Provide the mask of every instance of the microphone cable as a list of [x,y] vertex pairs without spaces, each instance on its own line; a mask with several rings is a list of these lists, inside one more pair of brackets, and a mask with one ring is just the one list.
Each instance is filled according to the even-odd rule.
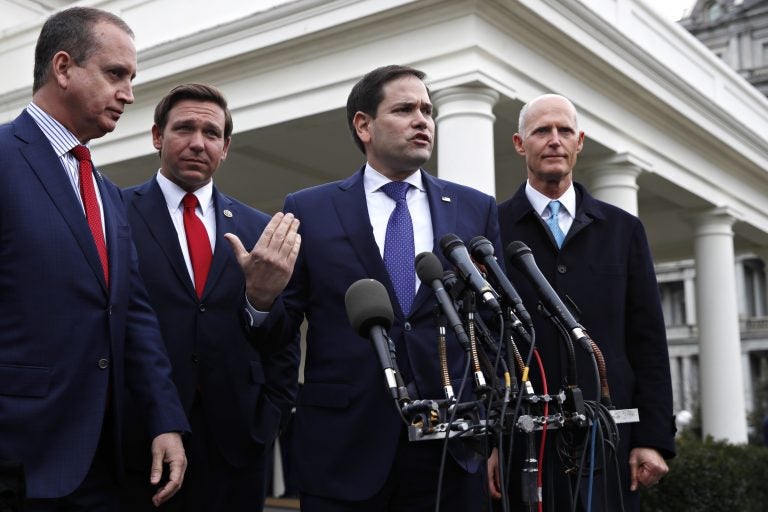
[[[547,436],[547,430],[548,422],[545,421],[542,427],[542,432],[541,436],[538,466],[537,485],[539,501],[538,504],[538,508],[539,512],[543,512],[543,475],[545,448]],[[548,389],[545,370],[538,349],[534,353],[542,378],[542,390],[544,395],[548,395]],[[544,417],[547,418],[549,413],[549,403],[547,400],[544,405]]]
[[439,512],[441,503],[442,485],[443,480],[449,439],[452,425],[458,410],[456,406],[463,396],[466,383],[469,377],[470,367],[472,362],[469,354],[467,354],[466,361],[460,387],[457,396],[457,400],[452,410],[449,407],[450,415],[447,421],[447,428],[444,442],[442,447],[441,460],[438,472],[438,478],[436,496],[435,512]]

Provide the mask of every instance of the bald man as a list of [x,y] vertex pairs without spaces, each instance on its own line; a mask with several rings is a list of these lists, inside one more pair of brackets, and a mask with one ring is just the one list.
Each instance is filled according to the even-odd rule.
[[[510,199],[499,205],[499,219],[503,246],[522,240],[531,250],[537,264],[553,288],[566,304],[571,300],[578,308],[577,321],[586,328],[605,358],[611,397],[616,409],[639,408],[640,423],[619,425],[620,440],[617,450],[619,476],[610,458],[604,476],[602,469],[594,474],[591,510],[622,511],[639,511],[639,488],[654,485],[669,470],[664,459],[675,456],[671,382],[666,336],[653,264],[643,224],[635,216],[592,197],[583,186],[573,181],[573,170],[584,143],[584,132],[580,130],[575,106],[563,96],[547,94],[534,99],[521,109],[518,132],[513,137],[516,152],[525,159],[527,180]],[[589,479],[565,475],[566,466],[555,451],[555,438],[550,434],[544,459],[544,509],[551,511],[570,511],[574,500],[578,501],[575,510],[587,510]],[[538,349],[544,365],[550,394],[564,387],[568,367],[566,346],[552,322],[541,314],[533,315]],[[576,346],[577,382],[587,400],[597,401],[598,389],[590,353]],[[539,298],[525,276],[512,267],[507,272],[529,310],[534,310]],[[510,495],[513,507],[521,507],[519,464],[512,466]],[[489,461],[489,484],[493,495],[500,497],[496,452]],[[531,379],[538,394],[542,392],[542,375],[534,370]],[[517,448],[524,448],[525,442],[516,442]],[[578,498],[573,498],[579,486]]]

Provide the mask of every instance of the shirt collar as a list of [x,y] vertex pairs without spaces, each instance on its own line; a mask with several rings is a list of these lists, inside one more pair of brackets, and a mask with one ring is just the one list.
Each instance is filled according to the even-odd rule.
[[[183,198],[187,192],[175,183],[171,181],[158,170],[156,177],[159,186],[167,203],[169,210],[183,209],[181,203]],[[204,215],[211,205],[213,184],[212,181],[192,192],[198,199],[201,211]]]
[[49,141],[55,152],[59,158],[70,152],[72,148],[81,144],[75,135],[61,123],[33,102],[30,102],[26,109],[35,122]]
[[[549,203],[554,200],[544,195],[532,187],[529,181],[526,182],[525,192],[528,199],[535,211],[542,217]],[[576,198],[575,189],[572,182],[562,196],[556,199],[561,203],[562,208],[573,218],[575,217],[576,203]]]
[[[381,187],[392,181],[392,180],[383,175],[376,170],[368,163],[366,165],[363,177],[364,189],[367,194],[379,191]],[[425,190],[420,170],[417,170],[402,181],[407,182],[417,189],[424,192]]]

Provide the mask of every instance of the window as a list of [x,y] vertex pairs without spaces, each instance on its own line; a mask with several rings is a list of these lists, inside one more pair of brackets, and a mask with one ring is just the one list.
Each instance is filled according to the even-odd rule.
[[661,299],[663,313],[666,327],[682,326],[686,325],[685,305],[685,290],[683,281],[671,281],[669,282],[663,282],[659,284]]
[[714,22],[720,17],[722,13],[722,9],[719,3],[715,0],[706,5],[707,20],[710,22]]
[[744,311],[749,318],[766,316],[766,287],[765,266],[761,259],[756,258],[752,258],[743,261],[744,275],[744,287],[745,307]]

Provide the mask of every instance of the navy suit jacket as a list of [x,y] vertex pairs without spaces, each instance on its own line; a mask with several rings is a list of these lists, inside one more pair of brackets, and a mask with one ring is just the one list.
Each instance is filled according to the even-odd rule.
[[[300,191],[286,196],[285,211],[294,213],[301,221],[302,248],[291,283],[286,291],[286,307],[296,324],[306,315],[308,326],[304,383],[299,395],[295,427],[296,449],[302,460],[298,473],[300,491],[346,501],[368,499],[381,489],[390,471],[404,427],[386,387],[383,372],[370,342],[354,333],[347,318],[344,297],[349,286],[359,279],[372,278],[382,283],[389,293],[395,317],[389,333],[397,346],[397,361],[405,380],[418,395],[410,398],[442,398],[433,310],[435,303],[432,289],[422,284],[418,290],[410,314],[406,317],[400,309],[370,223],[363,183],[363,174],[362,169],[348,179]],[[454,233],[466,242],[480,234],[499,245],[496,205],[493,198],[473,189],[437,179],[422,171],[423,182],[427,192],[435,241],[433,250],[448,269],[451,265],[443,258],[438,243],[445,234]],[[459,389],[465,357],[454,337],[449,332],[448,359],[455,389]]]
[[77,488],[88,471],[98,443],[108,405],[113,418],[117,447],[120,442],[125,386],[131,387],[147,414],[146,428],[152,437],[164,432],[189,430],[170,375],[170,366],[162,343],[156,318],[148,303],[119,189],[98,173],[97,180],[104,211],[110,282],[106,285],[96,248],[78,197],[52,146],[26,111],[9,124],[0,127],[0,412],[0,458],[21,461],[25,466],[29,498],[51,498],[65,496]]
[[[198,297],[184,261],[177,233],[170,217],[166,201],[156,179],[147,182],[125,191],[129,220],[139,256],[141,273],[147,285],[151,303],[157,314],[184,410],[189,414],[198,389],[201,394],[206,424],[213,435],[212,443],[232,466],[239,467],[259,461],[263,464],[265,449],[270,447],[277,434],[281,419],[292,408],[298,384],[298,346],[289,342],[291,334],[281,299],[276,300],[268,317],[258,328],[251,328],[246,319],[245,278],[224,233],[237,234],[246,248],[252,249],[269,220],[269,216],[212,189],[216,222],[216,241],[211,266],[202,297]],[[141,438],[135,428],[129,428],[133,442]]]
[[[621,440],[618,457],[623,472],[622,485],[626,495],[629,487],[628,456],[630,448],[641,446],[656,448],[665,456],[674,455],[674,430],[671,383],[666,335],[653,263],[643,226],[638,218],[618,208],[595,199],[580,185],[576,183],[577,203],[575,218],[559,251],[550,231],[527,200],[524,183],[512,198],[499,205],[502,244],[506,247],[513,241],[522,241],[530,248],[538,266],[551,285],[567,305],[569,296],[578,308],[575,316],[603,352],[607,368],[611,397],[617,409],[639,408],[640,423],[620,426]],[[562,385],[567,372],[564,344],[550,321],[542,315],[535,313],[539,298],[523,274],[508,262],[507,272],[528,310],[532,312],[538,348],[543,359],[550,394],[556,392]],[[586,400],[597,400],[598,389],[591,361],[586,351],[576,346],[578,382]],[[534,366],[531,377],[537,392],[542,392],[540,377]],[[626,511],[635,508],[628,502]],[[602,503],[601,498],[595,498],[595,503]],[[616,498],[613,490],[608,494]]]

